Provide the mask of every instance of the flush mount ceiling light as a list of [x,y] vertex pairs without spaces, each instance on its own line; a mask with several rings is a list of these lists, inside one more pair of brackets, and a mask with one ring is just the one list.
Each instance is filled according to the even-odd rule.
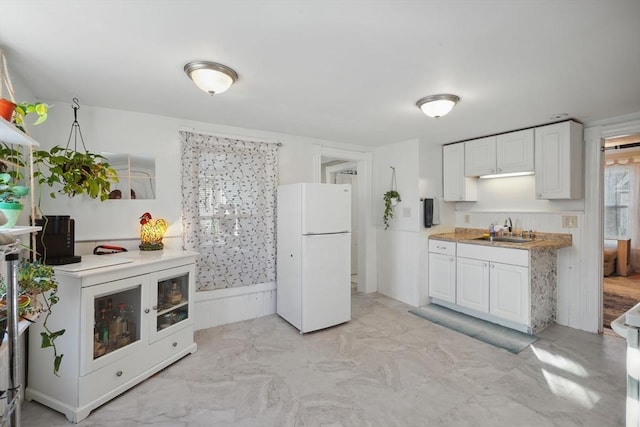
[[417,101],[416,105],[428,116],[434,118],[438,118],[448,114],[460,99],[458,96],[450,94],[441,94],[437,95],[433,95],[427,96]]
[[237,73],[232,69],[224,65],[213,62],[205,61],[193,61],[183,66],[186,73],[200,89],[212,95],[221,93],[227,90],[238,78]]

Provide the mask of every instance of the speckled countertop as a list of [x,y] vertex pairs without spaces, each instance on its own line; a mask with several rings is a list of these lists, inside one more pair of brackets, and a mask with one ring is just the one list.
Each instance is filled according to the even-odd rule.
[[543,249],[558,249],[572,246],[572,235],[560,233],[544,233],[536,232],[534,240],[530,242],[522,243],[491,241],[479,239],[488,231],[484,229],[460,228],[456,228],[455,232],[430,235],[430,239],[488,246],[530,250]]

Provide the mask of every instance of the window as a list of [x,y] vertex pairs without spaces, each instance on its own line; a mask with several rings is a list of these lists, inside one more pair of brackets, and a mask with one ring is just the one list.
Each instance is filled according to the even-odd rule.
[[199,252],[197,267],[197,291],[245,286],[275,281],[275,215],[277,179],[277,144],[236,140],[182,131],[182,199],[184,244],[185,249]]
[[604,197],[605,213],[604,224],[605,238],[628,238],[630,234],[629,225],[630,184],[631,172],[631,168],[623,165],[615,165],[605,168],[605,174]]

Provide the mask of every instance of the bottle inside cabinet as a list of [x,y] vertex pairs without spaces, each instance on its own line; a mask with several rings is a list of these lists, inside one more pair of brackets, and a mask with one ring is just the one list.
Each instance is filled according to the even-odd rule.
[[158,293],[157,298],[158,302],[157,323],[157,331],[159,331],[184,320],[189,317],[188,304],[188,275],[179,276],[158,282]]
[[117,350],[139,340],[140,336],[136,326],[140,321],[140,287],[112,294],[100,296],[94,299],[94,347],[93,352],[94,360],[104,355]]

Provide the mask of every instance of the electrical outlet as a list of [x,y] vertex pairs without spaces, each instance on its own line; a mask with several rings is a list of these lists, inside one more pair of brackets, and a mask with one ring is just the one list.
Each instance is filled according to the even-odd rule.
[[469,224],[470,222],[470,215],[468,214],[467,213],[464,217],[464,222],[465,224]]
[[565,228],[577,228],[578,224],[577,223],[577,216],[575,215],[563,215],[562,218],[562,227]]

